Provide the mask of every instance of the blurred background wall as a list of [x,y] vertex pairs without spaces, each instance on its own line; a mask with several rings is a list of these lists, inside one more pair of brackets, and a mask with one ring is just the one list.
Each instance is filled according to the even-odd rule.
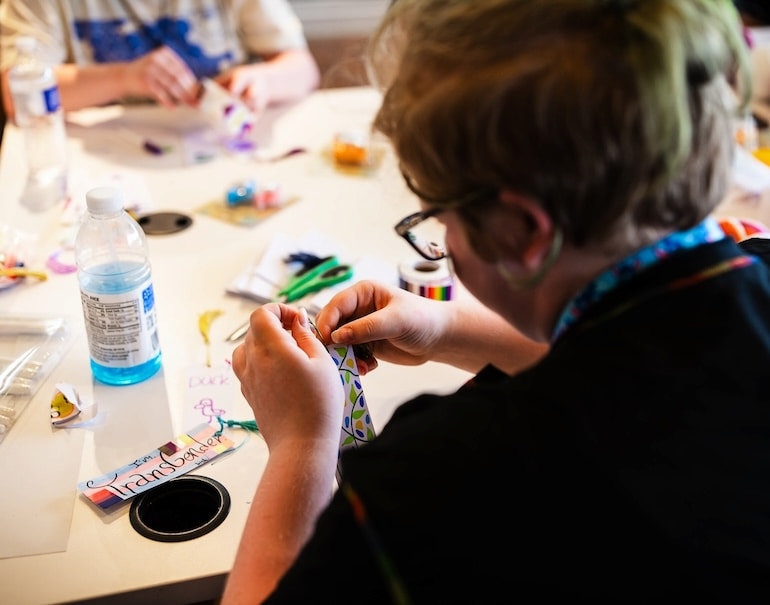
[[360,61],[368,36],[375,27],[391,0],[290,0],[304,27],[309,46],[319,64],[322,74],[322,87],[348,86],[364,83],[365,77]]

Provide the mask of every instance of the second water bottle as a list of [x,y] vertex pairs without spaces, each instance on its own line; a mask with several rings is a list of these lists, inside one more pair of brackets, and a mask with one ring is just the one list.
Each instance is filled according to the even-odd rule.
[[67,142],[63,111],[60,104],[58,84],[51,66],[41,60],[37,42],[33,37],[21,36],[16,41],[17,58],[9,71],[9,86],[13,102],[14,122],[24,134],[28,176],[22,200],[33,212],[45,210],[66,199],[67,191]]

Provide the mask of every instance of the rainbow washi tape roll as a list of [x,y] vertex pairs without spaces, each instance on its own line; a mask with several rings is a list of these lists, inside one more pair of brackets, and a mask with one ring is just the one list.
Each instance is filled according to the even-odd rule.
[[443,259],[439,261],[417,260],[403,261],[399,266],[399,286],[408,291],[433,300],[452,300],[455,292],[455,279],[449,268],[447,261]]

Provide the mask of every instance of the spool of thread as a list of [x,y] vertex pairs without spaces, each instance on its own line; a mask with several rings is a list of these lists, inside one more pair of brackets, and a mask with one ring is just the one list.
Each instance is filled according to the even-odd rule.
[[446,260],[436,261],[421,260],[415,261],[411,260],[400,263],[399,268],[399,284],[401,288],[424,297],[436,300],[453,300],[455,279],[450,271]]

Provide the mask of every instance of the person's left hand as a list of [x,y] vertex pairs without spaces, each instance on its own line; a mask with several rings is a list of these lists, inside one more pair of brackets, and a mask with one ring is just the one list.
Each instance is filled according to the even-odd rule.
[[296,451],[316,451],[311,447],[302,448],[300,444],[325,442],[336,451],[342,419],[344,392],[338,370],[325,346],[319,341],[309,325],[306,310],[297,310],[282,303],[269,303],[255,310],[250,317],[250,328],[243,343],[233,350],[232,367],[241,384],[241,390],[252,409],[259,429],[271,451],[280,449],[284,444]]
[[216,82],[226,89],[229,93],[240,100],[257,116],[261,114],[270,103],[270,92],[266,77],[263,73],[264,64],[253,64],[236,66],[215,78]]

